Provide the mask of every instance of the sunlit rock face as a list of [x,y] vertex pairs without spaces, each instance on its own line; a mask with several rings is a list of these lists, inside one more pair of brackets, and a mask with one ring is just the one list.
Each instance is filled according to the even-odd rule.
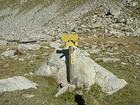
[[[97,64],[97,63],[87,56],[87,54],[80,50],[76,48],[75,49],[74,54],[75,58],[75,62],[73,66],[72,76],[71,80],[75,82],[76,80],[76,85],[79,87],[84,86],[90,89],[90,87],[96,83],[100,86],[101,86],[102,90],[108,94],[112,94],[118,91],[118,90],[122,88],[127,84],[126,81],[122,79],[118,79],[117,76],[116,76],[107,70],[103,67]],[[67,50],[61,50],[60,53],[56,53],[56,51],[50,55],[50,56],[47,60],[46,59],[42,65],[36,73],[37,75],[46,76],[52,76],[60,83],[65,84],[63,85],[67,84],[67,76],[66,72],[67,70],[66,66],[67,62]]]

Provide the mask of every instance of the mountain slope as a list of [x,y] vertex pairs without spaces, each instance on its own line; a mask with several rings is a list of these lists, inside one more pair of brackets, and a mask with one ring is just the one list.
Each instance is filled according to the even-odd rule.
[[72,32],[81,33],[86,32],[91,33],[94,35],[140,35],[140,2],[135,0],[129,0],[131,1],[123,0],[124,1],[118,0],[64,0],[11,0],[0,0],[0,36],[2,39],[11,40],[36,40],[41,38],[45,38],[48,35],[56,36],[61,34],[62,33],[66,32],[70,33]]

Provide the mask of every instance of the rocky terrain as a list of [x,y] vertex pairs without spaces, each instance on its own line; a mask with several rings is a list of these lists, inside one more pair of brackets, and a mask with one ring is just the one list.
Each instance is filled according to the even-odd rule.
[[125,35],[130,36],[139,36],[140,34],[140,1],[138,0],[83,0],[54,0],[5,0],[0,0],[0,36],[2,39],[11,40],[17,40],[24,41],[33,40],[46,39],[46,35],[47,37],[49,35],[54,37],[54,36],[58,37],[61,33],[70,33],[74,32],[79,33],[93,33],[93,35],[106,36],[110,36],[114,35],[119,36]]
[[[140,77],[139,79],[140,71],[140,44],[139,37],[121,36],[120,38],[116,37],[106,37],[104,38],[96,37],[91,34],[80,34],[79,47],[85,55],[90,58],[83,57],[77,53],[80,58],[77,58],[79,63],[77,64],[85,65],[86,68],[82,67],[79,70],[76,65],[76,71],[83,70],[83,71],[78,73],[79,75],[85,82],[86,84],[88,76],[86,78],[82,78],[87,75],[89,75],[89,71],[93,72],[91,75],[91,79],[93,75],[93,81],[90,79],[91,84],[97,82],[90,88],[89,92],[88,92],[80,88],[70,93],[68,92],[57,98],[54,97],[57,92],[57,88],[58,82],[55,78],[59,78],[65,81],[65,75],[63,75],[65,69],[61,69],[58,73],[57,64],[59,69],[61,64],[64,65],[64,60],[59,62],[56,55],[51,52],[54,52],[54,48],[58,48],[58,46],[64,46],[60,39],[51,43],[48,41],[42,41],[34,43],[29,43],[21,44],[13,42],[6,42],[2,41],[0,47],[0,80],[1,78],[0,86],[2,81],[2,80],[10,77],[17,76],[23,76],[34,82],[38,84],[37,89],[31,89],[19,91],[9,92],[0,93],[0,104],[5,105],[25,104],[26,105],[30,104],[31,105],[36,105],[40,104],[45,105],[47,104],[52,105],[75,105],[76,103],[74,100],[74,95],[80,92],[84,97],[86,105],[102,105],[102,104],[106,105],[110,104],[117,105],[139,105],[140,101],[139,96]],[[118,78],[124,79],[128,83],[124,88],[118,91],[117,88],[123,84],[112,85]],[[19,80],[16,80],[19,84],[15,86],[15,83],[8,81],[11,85],[4,85],[13,87],[8,89],[16,88],[22,85]],[[43,77],[35,75],[39,68],[43,68],[44,72],[43,73]],[[46,62],[46,58],[50,58],[51,54],[50,65],[48,62],[52,71],[51,73],[47,67]],[[107,91],[113,93],[113,95],[107,95]],[[90,63],[84,63],[83,60],[87,62],[89,58]],[[94,80],[95,74],[98,79]],[[50,76],[44,73],[48,73],[53,76]],[[42,63],[46,65],[42,66]],[[113,89],[116,89],[112,91],[109,91]],[[119,92],[115,93],[114,94],[114,92],[117,91]],[[95,59],[96,63],[93,61]],[[88,68],[88,64],[90,65]],[[103,66],[101,67],[97,65]],[[106,81],[105,83],[102,81]],[[109,88],[114,87],[116,88]],[[108,70],[108,72],[105,71]],[[5,88],[0,88],[1,89]]]
[[[83,98],[86,105],[140,105],[140,76],[139,78],[140,72],[140,0],[0,0],[0,105],[74,105],[78,103],[75,97],[80,95]],[[66,74],[65,58],[60,59],[60,55],[56,53],[55,49],[65,49],[65,43],[58,37],[63,33],[77,33],[79,36],[78,44],[78,49],[75,53],[76,57],[74,76],[77,86],[67,85]],[[59,96],[61,93],[65,93],[63,95]],[[61,92],[61,86],[63,90]],[[76,90],[72,89],[76,87]],[[60,87],[60,82],[62,83]],[[66,84],[66,86],[62,85]]]

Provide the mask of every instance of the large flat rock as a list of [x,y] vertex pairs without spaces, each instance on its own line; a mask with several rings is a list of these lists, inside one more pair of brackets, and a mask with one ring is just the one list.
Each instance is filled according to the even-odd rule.
[[32,88],[36,89],[37,88],[37,84],[33,82],[22,76],[16,76],[9,78],[5,79],[1,79],[0,82],[0,93],[7,92],[9,92],[19,90],[28,89]]

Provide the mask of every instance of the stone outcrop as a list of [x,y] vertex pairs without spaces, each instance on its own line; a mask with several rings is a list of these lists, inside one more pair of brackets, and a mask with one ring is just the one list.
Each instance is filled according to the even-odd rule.
[[[89,88],[96,83],[100,86],[101,86],[102,90],[108,94],[112,94],[116,92],[120,89],[124,87],[127,84],[125,80],[121,79],[118,79],[117,76],[116,76],[101,66],[97,64],[97,63],[87,56],[80,50],[77,48],[76,47],[74,52],[75,58],[75,62],[72,73],[72,81],[76,81],[76,85],[79,87],[83,86],[87,88],[87,89],[91,89]],[[57,83],[62,83],[63,85],[67,85],[67,77],[66,73],[67,69],[66,66],[68,57],[67,59],[67,55],[68,51],[67,49],[63,50],[58,49],[61,51],[57,51],[57,54],[56,51],[50,55],[50,57],[46,60],[44,62],[40,67],[38,71],[36,71],[37,76],[38,75],[47,76],[53,76],[59,82]]]

